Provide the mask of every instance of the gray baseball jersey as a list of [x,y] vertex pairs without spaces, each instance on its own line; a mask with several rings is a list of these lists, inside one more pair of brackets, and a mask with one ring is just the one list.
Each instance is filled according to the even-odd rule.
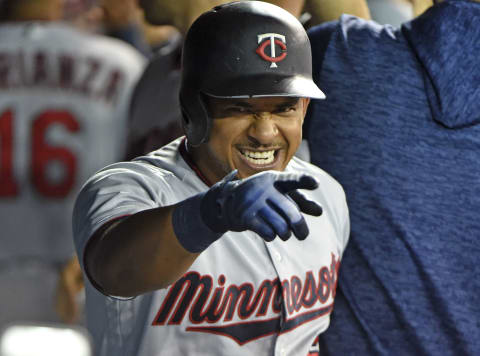
[[21,23],[0,24],[0,170],[0,222],[1,226],[0,247],[0,324],[17,319],[55,321],[54,294],[59,268],[74,252],[71,234],[71,214],[75,197],[83,184],[97,169],[123,158],[130,92],[144,67],[144,60],[133,49],[119,41],[99,36],[88,35],[61,24]]
[[[303,241],[292,238],[285,242],[278,238],[271,242],[266,242],[252,231],[228,232],[199,255],[195,262],[181,278],[167,288],[126,300],[122,300],[102,295],[87,283],[87,324],[96,344],[98,355],[135,355],[148,356],[171,355],[297,355],[306,356],[317,335],[328,327],[334,299],[340,260],[349,236],[349,217],[343,189],[335,180],[323,171],[297,158],[293,158],[285,171],[304,172],[317,177],[320,187],[313,191],[301,191],[310,199],[317,201],[323,208],[323,215],[319,217],[305,216],[311,234]],[[129,162],[117,163],[106,168],[92,177],[79,195],[74,212],[74,238],[79,255],[83,256],[86,244],[95,231],[109,221],[147,209],[174,204],[209,188],[197,174],[184,149],[185,141],[181,138],[148,155]]]

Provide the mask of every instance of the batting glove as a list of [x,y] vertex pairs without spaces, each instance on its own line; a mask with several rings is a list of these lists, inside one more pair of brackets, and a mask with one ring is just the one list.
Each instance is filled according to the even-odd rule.
[[305,189],[312,190],[318,187],[317,181],[309,175],[274,171],[265,171],[242,180],[234,180],[237,173],[236,169],[228,175],[221,181],[212,186],[208,191],[196,195],[178,204],[173,214],[172,223],[177,237],[184,248],[191,252],[201,252],[228,231],[240,231],[251,230],[267,241],[272,241],[277,235],[284,241],[290,238],[292,233],[300,240],[304,240],[309,234],[309,229],[301,212],[318,217],[322,214],[322,208],[316,203],[305,198],[297,189]]

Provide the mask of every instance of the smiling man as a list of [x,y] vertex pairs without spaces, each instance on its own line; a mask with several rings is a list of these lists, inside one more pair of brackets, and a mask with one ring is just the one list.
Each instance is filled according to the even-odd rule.
[[286,11],[273,5],[256,1],[241,1],[216,7],[196,20],[186,36],[183,53],[183,73],[180,98],[186,135],[146,156],[107,167],[91,178],[78,197],[74,214],[75,243],[87,277],[87,321],[98,355],[306,355],[314,349],[318,334],[327,328],[333,306],[338,270],[349,232],[348,211],[342,187],[322,170],[293,157],[302,139],[302,124],[310,98],[322,99],[324,95],[311,79],[311,54],[309,41],[300,23]]
[[192,155],[200,170],[210,182],[216,182],[225,176],[234,168],[238,169],[238,177],[244,178],[259,172],[267,170],[283,171],[297,149],[302,139],[301,128],[309,101],[307,98],[276,97],[244,99],[222,99],[206,97],[206,105],[210,110],[210,115],[214,119],[208,145],[202,145],[192,150]]

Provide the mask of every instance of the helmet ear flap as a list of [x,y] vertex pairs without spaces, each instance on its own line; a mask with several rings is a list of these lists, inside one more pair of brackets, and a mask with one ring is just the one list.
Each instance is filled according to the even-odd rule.
[[[182,115],[182,125],[190,146],[197,147],[203,143],[208,142],[210,132],[212,124],[212,120],[209,113],[205,98],[203,93],[198,93],[190,92],[191,97],[187,102],[191,105],[186,107],[180,94],[180,103]],[[193,101],[195,105],[192,105]]]

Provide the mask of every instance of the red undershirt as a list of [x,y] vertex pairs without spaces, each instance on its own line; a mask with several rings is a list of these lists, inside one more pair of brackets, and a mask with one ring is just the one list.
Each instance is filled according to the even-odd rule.
[[204,183],[209,187],[213,185],[205,176],[194,162],[187,148],[187,141],[186,136],[181,142],[179,147],[179,151],[182,157],[187,164]]

